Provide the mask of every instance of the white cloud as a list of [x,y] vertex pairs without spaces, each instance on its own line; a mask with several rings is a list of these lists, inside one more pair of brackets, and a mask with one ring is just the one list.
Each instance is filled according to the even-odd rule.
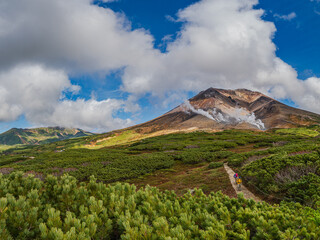
[[[15,0],[4,0],[0,4],[0,121],[12,121],[24,114],[28,120],[37,125],[53,125],[81,127],[87,130],[96,129],[104,131],[127,126],[130,120],[122,120],[112,115],[119,110],[129,112],[138,110],[138,105],[129,101],[110,99],[99,101],[93,99],[86,101],[82,100],[72,101],[61,100],[66,90],[75,92],[80,91],[79,87],[71,85],[68,75],[95,72],[104,73],[133,64],[137,59],[141,61],[148,61],[148,56],[156,57],[159,51],[153,48],[153,37],[143,29],[132,30],[124,15],[93,5],[91,0],[27,0],[23,1]],[[88,114],[84,114],[87,107]]]
[[[136,94],[141,94],[145,92],[150,92],[154,95],[160,95],[175,90],[198,91],[211,87],[234,88],[245,88],[258,90],[277,98],[290,98],[302,107],[311,110],[320,112],[320,105],[310,104],[305,99],[308,94],[314,102],[319,100],[318,94],[308,87],[308,81],[297,80],[297,72],[289,65],[276,56],[276,47],[272,40],[276,31],[275,24],[262,20],[263,10],[252,8],[259,2],[255,0],[203,0],[178,12],[178,21],[184,22],[183,27],[175,41],[169,43],[166,53],[143,64],[137,63],[127,67],[123,80],[123,90]],[[314,79],[316,87],[320,79]]]
[[271,40],[275,31],[275,27],[272,23],[261,20],[262,10],[253,10],[252,5],[257,1],[243,1],[233,0],[229,1],[217,0],[204,0],[189,7],[179,12],[178,15],[179,20],[185,23],[177,39],[168,45],[168,52],[160,57],[149,61],[147,65],[137,63],[128,67],[124,77],[124,86],[127,91],[134,92],[141,92],[150,91],[154,93],[165,92],[169,89],[200,90],[210,86],[225,87],[236,87],[235,84],[243,86],[247,81],[250,87],[252,87],[251,82],[261,70],[265,71],[274,68],[275,50],[277,49]]
[[67,100],[63,98],[63,92],[75,92],[79,91],[79,87],[71,84],[65,72],[49,69],[39,65],[22,65],[14,68],[9,71],[0,73],[0,121],[11,121],[17,119],[20,115],[24,114],[28,120],[37,126],[52,126],[75,127],[93,131],[106,131],[127,126],[134,123],[129,119],[122,120],[114,116],[119,110],[133,112],[138,110],[137,106],[130,101],[113,99],[109,99],[98,101],[94,99],[88,100],[79,99],[75,101]]
[[50,112],[54,107],[55,102],[60,99],[61,95],[64,91],[71,91],[77,87],[71,85],[67,76],[64,72],[45,68],[39,65],[22,65],[5,72],[0,72],[0,110],[0,121],[9,121],[14,120],[22,114],[27,112],[31,114],[38,112]]
[[29,62],[42,63],[52,67],[64,69],[69,73],[72,72],[104,71],[106,72],[132,64],[138,59],[144,58],[149,55],[157,54],[157,50],[153,49],[153,37],[143,29],[131,30],[130,24],[126,19],[124,15],[116,13],[109,9],[102,8],[95,5],[91,4],[91,0],[27,0],[23,1],[17,0],[3,0],[0,6],[0,45],[1,52],[0,57],[0,66],[11,66],[19,63]]
[[272,15],[277,19],[288,21],[290,21],[295,18],[297,17],[295,16],[297,16],[295,12],[291,12],[291,13],[287,15],[282,15],[276,14]]
[[167,20],[171,22],[177,22],[177,20],[173,17],[169,15],[167,15],[165,16],[166,20]]
[[[144,29],[132,30],[129,22],[124,15],[92,4],[92,0],[2,0],[0,6],[0,121],[11,121],[24,114],[28,120],[35,124],[68,126],[105,131],[126,126],[133,122],[128,119],[120,119],[115,116],[118,111],[134,112],[140,109],[135,102],[148,93],[157,97],[165,96],[164,105],[179,98],[177,94],[186,91],[199,91],[209,87],[238,88],[247,88],[269,93],[278,98],[290,98],[304,108],[320,112],[319,97],[320,79],[313,77],[303,81],[297,79],[297,71],[276,56],[276,47],[272,40],[276,30],[273,23],[262,20],[263,10],[252,8],[259,2],[255,0],[203,0],[178,12],[175,21],[183,22],[183,26],[176,39],[164,38],[167,45],[166,54],[154,48],[153,37]],[[91,73],[106,73],[120,68],[124,70],[122,90],[132,95],[126,100],[106,99],[99,101],[92,99],[87,100],[79,99],[74,101],[63,99],[65,91],[77,93],[80,89],[70,83],[69,76],[74,74]],[[289,20],[296,16],[292,13],[283,18]]]
[[[303,87],[305,90],[305,94],[296,98],[293,98],[298,104],[302,106],[306,109],[320,113],[320,105],[319,107],[320,100],[320,79],[315,77],[311,77],[309,78],[303,82]],[[300,97],[300,99],[297,98]]]
[[134,123],[129,119],[121,119],[114,116],[118,111],[125,108],[126,102],[121,100],[113,99],[109,99],[101,101],[97,101],[93,99],[86,101],[83,99],[79,99],[75,101],[64,100],[58,103],[55,107],[54,111],[46,115],[42,113],[38,112],[38,115],[29,116],[29,119],[33,122],[37,124],[48,126],[55,126],[57,125],[71,128],[76,127],[95,132],[101,132],[126,127],[131,125]]

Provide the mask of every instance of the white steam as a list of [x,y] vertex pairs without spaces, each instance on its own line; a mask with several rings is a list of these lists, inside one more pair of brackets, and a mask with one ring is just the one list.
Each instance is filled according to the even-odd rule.
[[212,120],[216,121],[218,120],[214,118],[211,114],[206,111],[205,111],[202,109],[196,109],[191,105],[189,101],[184,101],[186,102],[181,105],[181,106],[185,112],[186,112],[190,111],[195,113],[198,114],[202,115]]
[[206,111],[202,109],[196,109],[187,99],[181,106],[181,107],[184,111],[188,113],[192,112],[206,117],[214,121],[221,123],[231,124],[235,124],[245,122],[257,127],[257,128],[262,130],[266,129],[264,124],[260,119],[256,119],[255,113],[251,113],[246,110],[242,108],[229,109],[225,112],[219,112],[216,107],[211,110]]
[[251,113],[246,110],[242,108],[235,108],[235,109],[228,112],[227,115],[229,118],[233,118],[236,119],[237,122],[246,122],[257,127],[258,128],[262,130],[265,129],[265,125],[264,124],[260,119],[256,119],[256,117],[254,113],[253,112]]

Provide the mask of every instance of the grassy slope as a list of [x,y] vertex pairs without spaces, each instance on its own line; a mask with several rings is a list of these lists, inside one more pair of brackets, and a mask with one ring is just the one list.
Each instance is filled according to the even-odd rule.
[[220,167],[216,169],[208,169],[208,164],[201,163],[194,165],[185,164],[177,163],[172,169],[168,169],[158,170],[156,172],[130,180],[129,179],[129,183],[135,184],[139,187],[143,187],[148,185],[152,186],[157,187],[161,190],[174,190],[178,196],[187,193],[189,189],[200,188],[203,192],[207,194],[213,191],[220,191],[230,197],[237,197],[229,181],[228,175],[226,173],[223,167]]
[[153,137],[171,134],[176,133],[186,133],[189,131],[169,130],[164,130],[151,133],[139,133],[133,130],[127,130],[123,131],[119,131],[103,134],[98,135],[88,138],[87,143],[88,144],[84,144],[80,143],[75,145],[74,148],[98,149],[100,149],[105,147],[109,147],[123,145],[127,145],[133,142],[136,142],[145,139]]
[[[20,170],[31,173],[42,179],[47,172],[57,175],[67,172],[80,180],[87,180],[90,175],[95,175],[99,181],[111,182],[118,181],[126,181],[142,188],[137,192],[135,186],[120,184],[111,184],[107,186],[92,179],[83,183],[78,183],[70,176],[66,175],[57,179],[51,176],[44,182],[31,178],[23,178],[21,173],[0,176],[1,192],[2,221],[0,239],[20,238],[30,239],[41,234],[42,238],[65,233],[65,239],[78,239],[79,234],[92,234],[86,238],[135,239],[153,239],[170,237],[180,239],[319,239],[320,214],[316,204],[311,205],[314,209],[303,207],[297,203],[283,203],[272,206],[266,203],[256,203],[251,200],[245,200],[241,195],[236,199],[231,199],[220,193],[208,193],[221,190],[224,194],[235,197],[227,175],[222,166],[210,170],[209,165],[228,161],[229,165],[240,171],[246,185],[254,189],[264,182],[269,183],[263,189],[267,195],[282,197],[289,196],[297,187],[310,199],[319,197],[320,183],[312,179],[306,183],[315,187],[311,192],[297,180],[296,187],[287,188],[274,181],[274,175],[291,165],[320,167],[320,156],[318,151],[320,143],[319,128],[278,130],[263,132],[232,130],[215,133],[198,132],[172,134],[139,140],[130,137],[135,133],[126,133],[121,136],[121,141],[111,141],[108,147],[89,149],[87,145],[100,139],[106,140],[108,135],[93,136],[56,142],[44,145],[23,147],[4,151],[0,157],[0,172],[8,173],[12,171]],[[95,230],[78,228],[74,233],[71,223],[81,223]],[[282,187],[282,192],[275,192],[275,186]],[[196,187],[202,189],[206,196],[200,190],[188,191]],[[143,187],[147,185],[155,186],[159,189]],[[35,217],[28,217],[39,209]],[[177,194],[167,191],[157,190],[174,190]],[[319,180],[319,171],[314,174]],[[21,208],[17,211],[18,203]]]
[[0,145],[0,152],[13,148],[16,148],[20,146],[14,145],[15,146],[5,145]]
[[19,129],[15,128],[11,129],[4,133],[0,134],[0,144],[5,145],[16,145],[23,144],[27,145],[30,144],[43,144],[52,142],[72,138],[77,137],[89,136],[93,134],[77,129],[70,129],[55,127],[53,128],[45,128],[23,129]]
[[[308,159],[308,154],[312,154],[314,165],[320,166],[319,156],[314,152],[319,146],[320,142],[317,136],[319,129],[315,127],[307,128],[274,130],[266,132],[239,130],[230,130],[214,133],[201,132],[183,133],[177,133],[148,138],[151,135],[143,135],[130,131],[119,133],[105,134],[61,141],[44,145],[12,149],[3,152],[0,162],[0,172],[6,173],[20,170],[28,173],[32,173],[41,178],[48,174],[61,175],[67,172],[81,180],[85,180],[94,174],[99,180],[104,182],[127,181],[141,186],[150,185],[165,189],[175,190],[179,195],[195,187],[201,188],[206,192],[222,190],[229,196],[233,195],[227,176],[222,167],[210,170],[207,166],[212,162],[219,162],[228,161],[230,166],[243,174],[245,183],[253,190],[263,188],[263,195],[285,198],[291,194],[292,187],[283,186],[275,181],[275,175],[283,170],[287,165],[301,164],[309,164],[296,159],[292,160],[290,154],[301,151],[297,156],[303,156]],[[271,164],[264,164],[266,156],[276,156],[280,152],[287,152],[279,161],[284,163],[276,168]],[[313,193],[313,204],[318,195]],[[260,171],[261,176],[251,175]],[[267,186],[261,185],[261,183],[271,183]],[[316,187],[320,186],[317,182],[313,182]],[[271,172],[274,168],[277,172]],[[269,176],[265,180],[263,176]],[[291,158],[290,162],[285,162]]]
[[316,129],[300,128],[292,128],[290,129],[280,129],[275,131],[275,133],[282,134],[288,134],[304,136],[311,137],[315,137],[319,135],[319,133]]

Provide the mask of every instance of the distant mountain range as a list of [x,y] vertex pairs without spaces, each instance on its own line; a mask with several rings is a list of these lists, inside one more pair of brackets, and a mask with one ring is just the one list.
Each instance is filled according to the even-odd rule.
[[93,135],[92,133],[84,131],[80,129],[72,129],[57,127],[42,127],[44,128],[23,129],[17,128],[13,128],[1,134],[0,135],[0,144],[5,145],[13,145],[22,144],[31,145],[48,143],[71,138],[87,136]]
[[165,114],[148,122],[131,127],[131,129],[141,133],[147,133],[165,130],[186,130],[207,129],[211,130],[234,129],[257,129],[264,130],[272,128],[286,128],[316,124],[320,124],[320,115],[307,111],[288,106],[259,92],[251,91],[246,89],[228,90],[223,89],[209,88]]

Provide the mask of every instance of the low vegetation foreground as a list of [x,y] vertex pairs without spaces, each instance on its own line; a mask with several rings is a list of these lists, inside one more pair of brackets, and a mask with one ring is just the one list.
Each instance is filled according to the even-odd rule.
[[[148,138],[131,130],[127,132],[83,137],[42,145],[13,148],[2,151],[0,161],[0,239],[320,239],[320,175],[319,126],[312,126],[306,128],[267,130],[269,131],[229,130],[214,133],[206,132],[176,133]],[[244,199],[243,195],[236,196],[224,167],[224,163],[240,174],[246,187],[264,201],[258,203],[249,199]]]

